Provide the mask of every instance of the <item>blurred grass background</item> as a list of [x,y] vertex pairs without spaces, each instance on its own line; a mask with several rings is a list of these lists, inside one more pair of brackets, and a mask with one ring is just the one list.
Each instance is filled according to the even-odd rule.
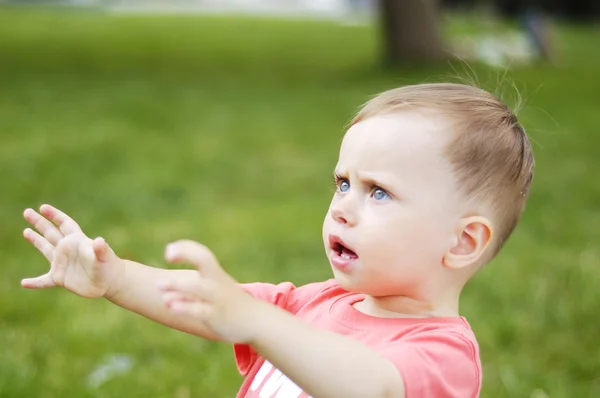
[[[377,92],[403,84],[441,80],[469,69],[459,62],[432,67],[414,66],[387,72],[378,67],[378,30],[372,26],[344,26],[328,22],[286,21],[230,17],[116,16],[77,12],[18,11],[0,8],[0,199],[2,271],[0,282],[0,397],[233,397],[241,383],[229,345],[208,342],[171,330],[98,300],[85,300],[60,290],[37,292],[20,289],[19,279],[46,272],[46,261],[21,238],[23,209],[49,202],[75,217],[90,236],[104,236],[121,256],[165,268],[162,256],[165,243],[178,238],[194,238],[212,247],[227,270],[240,281],[292,281],[299,284],[331,277],[320,239],[321,224],[332,193],[330,178],[345,124],[364,101]],[[558,36],[563,52],[558,67],[537,64],[514,68],[505,76],[516,83],[527,103],[520,115],[535,143],[537,166],[532,196],[521,225],[501,255],[468,286],[461,307],[479,337],[484,368],[483,397],[600,397],[599,303],[597,286],[600,282],[600,185],[597,181],[600,109],[598,29],[559,25]],[[133,360],[132,369],[95,387],[89,385],[89,375],[111,354],[124,354]],[[484,88],[495,89],[505,73],[476,65],[472,67]],[[478,31],[474,19],[449,16],[446,26],[451,35]]]

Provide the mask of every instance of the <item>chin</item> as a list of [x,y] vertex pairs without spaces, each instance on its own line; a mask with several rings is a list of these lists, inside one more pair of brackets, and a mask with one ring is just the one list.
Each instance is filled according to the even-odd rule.
[[360,282],[356,281],[352,276],[343,273],[335,269],[335,266],[333,269],[333,274],[334,278],[340,287],[350,292],[357,293],[362,293],[362,288],[361,290]]

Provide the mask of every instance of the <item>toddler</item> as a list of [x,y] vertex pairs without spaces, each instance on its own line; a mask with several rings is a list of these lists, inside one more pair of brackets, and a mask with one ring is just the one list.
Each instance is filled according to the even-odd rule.
[[246,377],[237,398],[377,398],[382,397],[434,398],[479,396],[482,378],[478,342],[466,319],[459,314],[459,298],[464,285],[496,255],[514,230],[525,206],[533,173],[534,161],[529,139],[513,113],[502,101],[484,90],[463,84],[437,83],[407,86],[387,91],[373,98],[357,113],[343,139],[333,177],[337,188],[323,222],[323,244],[333,272],[332,279],[297,287],[290,283],[238,283],[222,269],[211,251],[199,243],[183,240],[166,245],[166,261],[193,265],[197,269],[165,270],[119,258],[102,238],[89,239],[74,220],[53,206],[43,205],[38,212],[28,208],[23,216],[38,232],[26,228],[24,235],[50,262],[49,273],[21,281],[25,288],[63,287],[82,297],[102,297],[122,307],[173,328],[208,339],[231,342],[239,371]]

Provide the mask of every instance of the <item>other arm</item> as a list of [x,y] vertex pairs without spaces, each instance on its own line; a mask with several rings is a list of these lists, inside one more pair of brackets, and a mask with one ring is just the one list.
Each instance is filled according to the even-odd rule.
[[387,397],[401,398],[405,397],[403,380],[399,372],[392,363],[367,347],[344,336],[315,328],[297,319],[293,315],[278,308],[260,302],[261,308],[253,325],[255,339],[249,343],[253,348],[297,384],[302,389],[315,398],[382,398]]

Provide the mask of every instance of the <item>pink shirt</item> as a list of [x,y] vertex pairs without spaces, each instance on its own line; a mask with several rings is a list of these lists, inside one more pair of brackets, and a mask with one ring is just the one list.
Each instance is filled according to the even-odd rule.
[[[333,279],[325,282],[308,284],[297,288],[287,281],[278,285],[263,283],[245,284],[241,286],[255,297],[272,303],[294,314],[300,319],[322,329],[329,330],[361,342],[395,364],[404,381],[407,398],[470,398],[479,396],[482,379],[478,345],[475,337],[467,321],[462,317],[434,318],[376,318],[362,313],[354,308],[353,304],[361,300],[363,296],[342,290]],[[236,363],[241,374],[247,376],[236,398],[310,398],[300,388],[247,345],[237,344],[234,348]]]

